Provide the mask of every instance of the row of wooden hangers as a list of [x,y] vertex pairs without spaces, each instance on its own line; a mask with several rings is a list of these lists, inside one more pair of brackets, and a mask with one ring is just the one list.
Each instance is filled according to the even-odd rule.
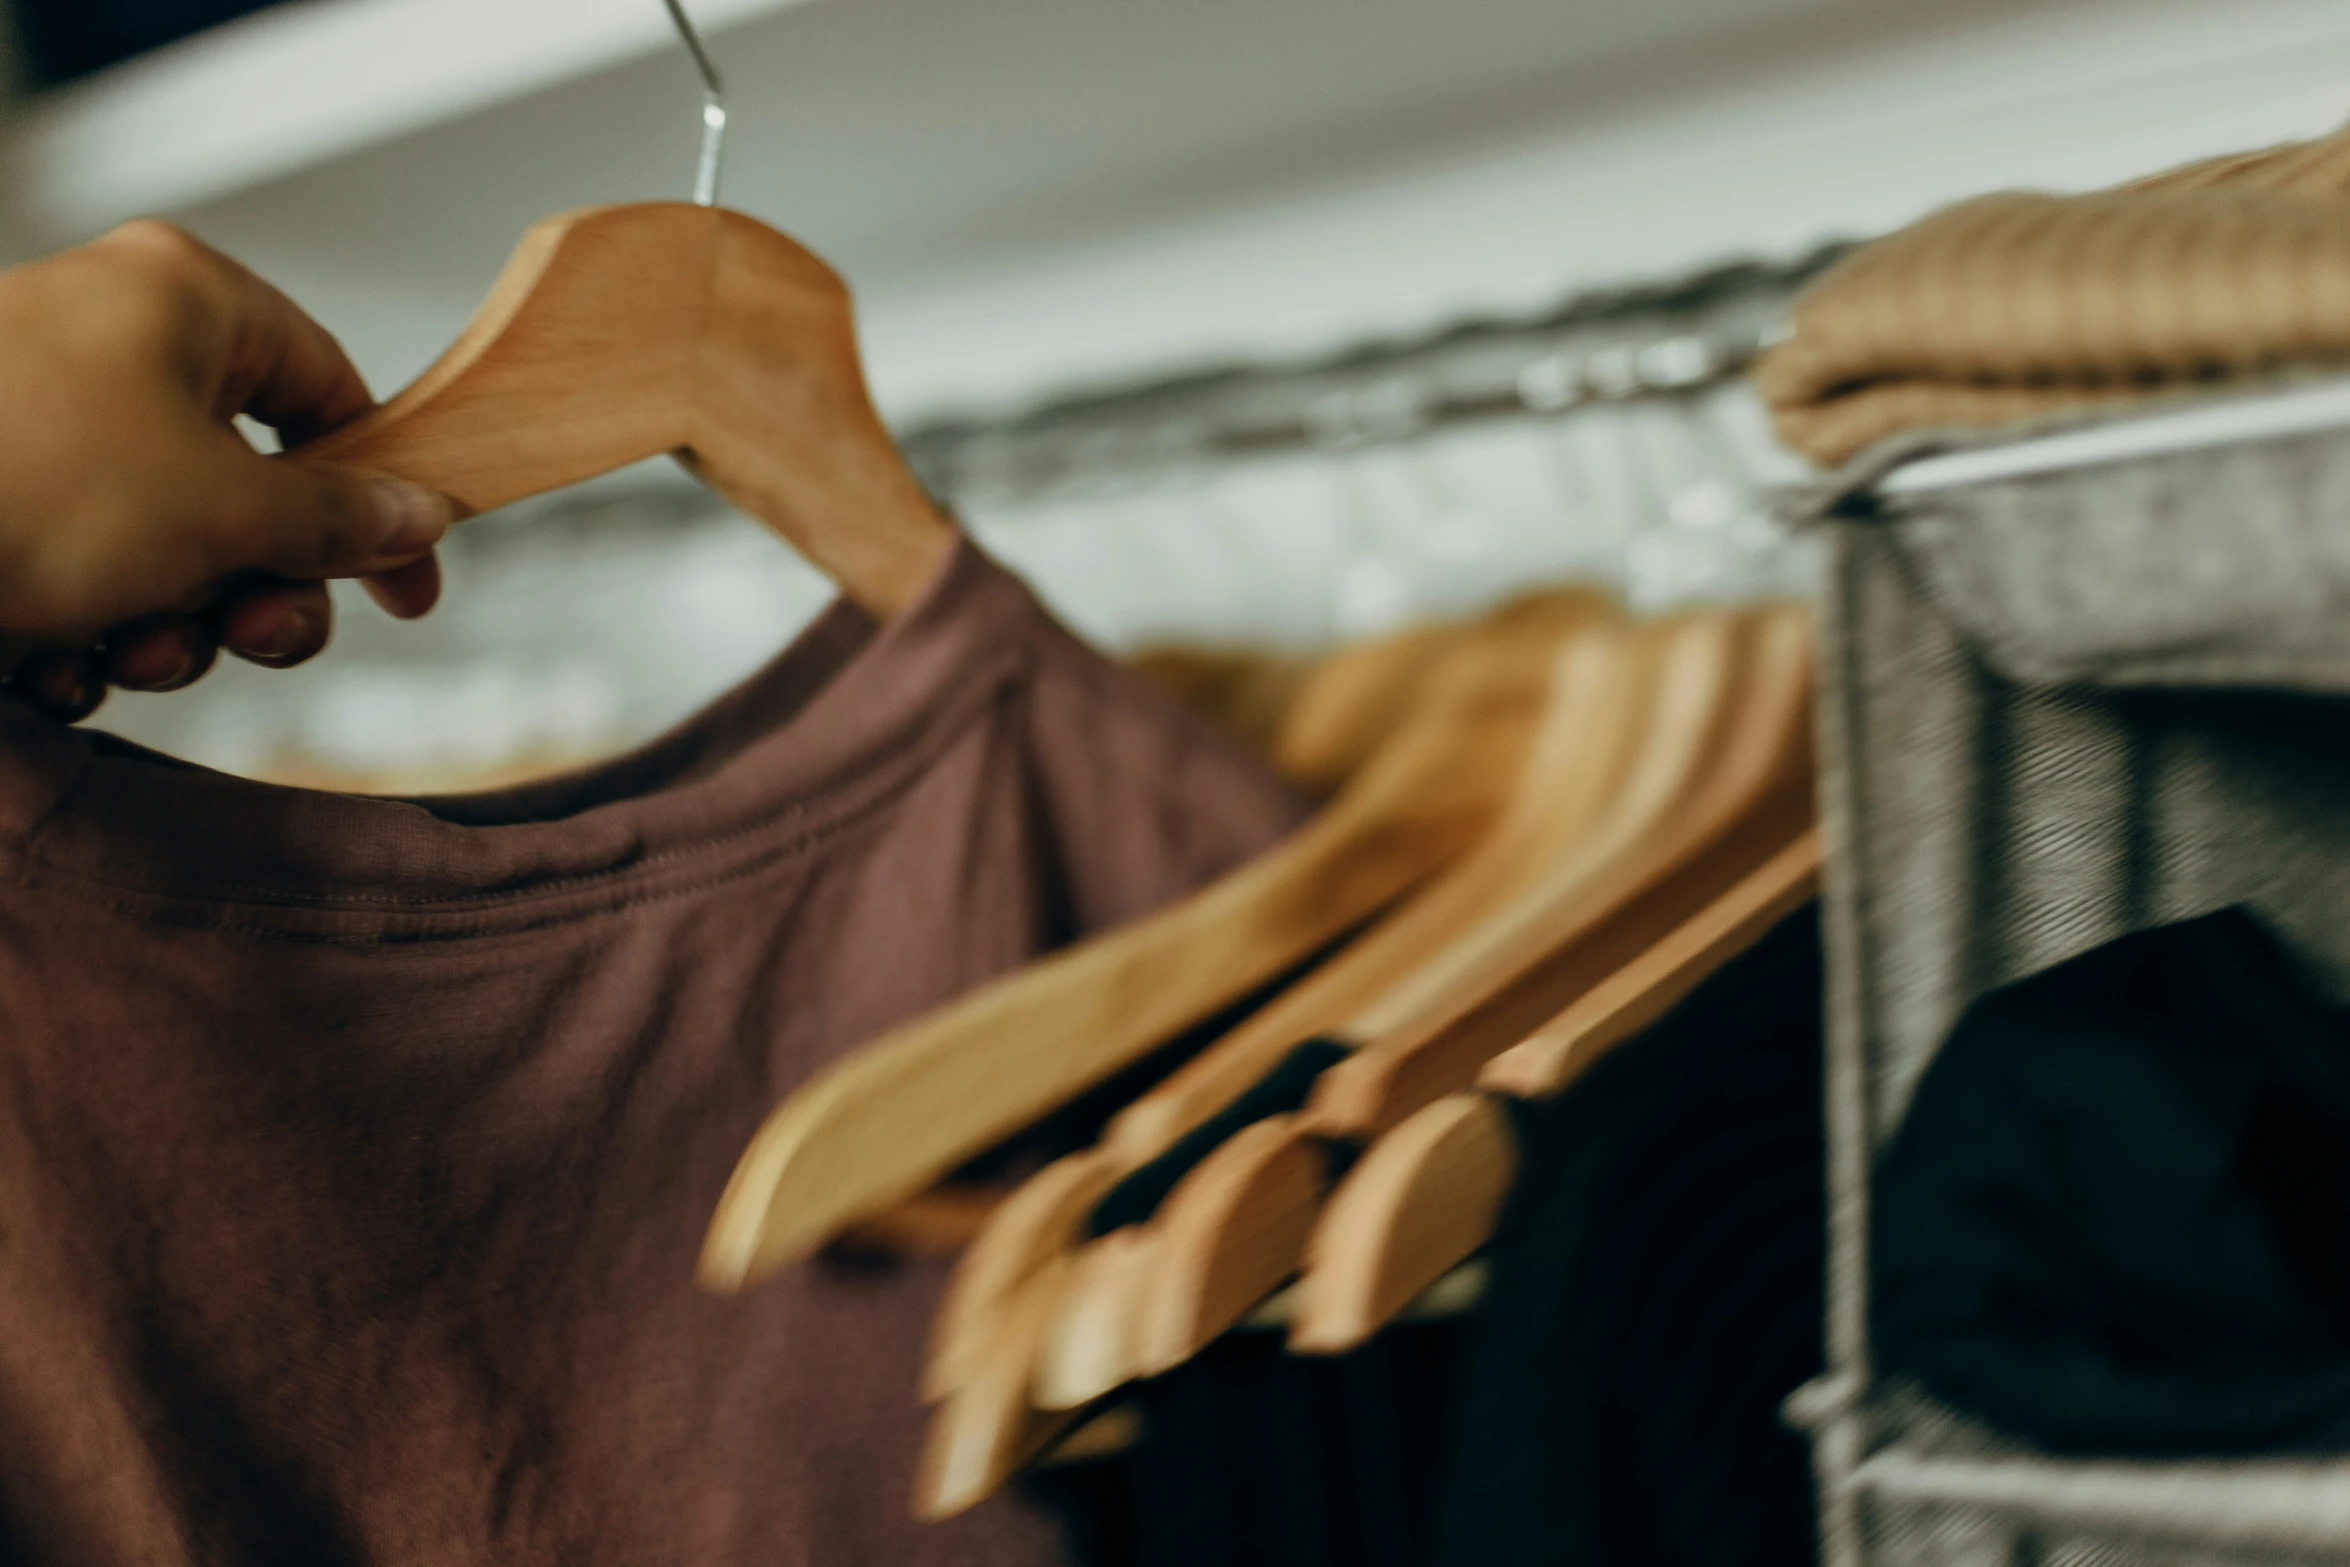
[[[1116,1118],[1097,1145],[1052,1164],[988,1211],[942,1305],[923,1386],[937,1413],[917,1506],[935,1516],[970,1505],[1121,1384],[1177,1365],[1295,1278],[1289,1340],[1298,1351],[1333,1354],[1357,1344],[1490,1236],[1517,1157],[1491,1094],[1553,1094],[1811,893],[1817,876],[1808,721],[1810,634],[1793,609],[1718,611],[1633,623],[1595,595],[1563,593],[1471,628],[1367,651],[1303,679],[1275,748],[1300,776],[1345,783],[1306,826],[1266,855],[1163,912],[1031,965],[866,1045],[778,1106],[743,1156],[708,1231],[699,1272],[710,1289],[739,1291],[864,1225],[915,1213],[940,1178],[1181,1032],[1334,946],[1336,953]],[[866,393],[846,288],[816,257],[764,224],[710,204],[653,202],[563,214],[533,227],[458,343],[412,385],[366,419],[297,451],[430,483],[477,512],[669,452],[783,537],[877,617],[911,604],[948,556],[956,536],[901,460]],[[1151,1218],[1087,1241],[1082,1223],[1103,1191],[1218,1112],[1309,1036],[1343,1048],[1300,1110],[1249,1124],[1190,1169]],[[1358,1154],[1341,1179],[1333,1149]]]
[[[1097,1145],[1049,1166],[998,1209],[963,1258],[939,1315],[923,1390],[938,1406],[917,1506],[939,1516],[975,1503],[1119,1385],[1178,1366],[1294,1279],[1288,1330],[1293,1349],[1330,1354],[1352,1349],[1491,1237],[1517,1158],[1492,1093],[1555,1094],[1609,1046],[1637,1032],[1814,891],[1819,863],[1811,800],[1808,625],[1785,607],[1632,624],[1583,604],[1497,626],[1453,652],[1376,759],[1454,743],[1458,687],[1517,691],[1518,755],[1471,846],[1451,850],[1365,934],[1117,1117]],[[1303,1110],[1250,1124],[1197,1163],[1149,1219],[1087,1241],[1083,1224],[1103,1191],[1221,1108],[1306,1037],[1341,1041],[1348,1053],[1319,1077]],[[1348,788],[1314,826],[1385,842],[1393,806]],[[1094,945],[1162,936],[1222,888]],[[1293,864],[1285,847],[1249,868],[1275,883]],[[1364,1150],[1343,1179],[1333,1179],[1332,1145]],[[963,1069],[987,1072],[988,1041],[972,1035]],[[715,1246],[738,1213],[729,1202],[710,1234]]]

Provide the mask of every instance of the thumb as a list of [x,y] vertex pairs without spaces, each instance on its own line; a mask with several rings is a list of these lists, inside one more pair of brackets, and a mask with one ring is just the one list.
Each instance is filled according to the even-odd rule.
[[455,518],[457,507],[448,497],[414,482],[358,468],[295,457],[267,457],[248,451],[237,490],[246,500],[233,510],[233,537],[222,542],[234,559],[220,562],[227,569],[259,570],[294,579],[360,576],[385,571],[421,557],[437,543]]

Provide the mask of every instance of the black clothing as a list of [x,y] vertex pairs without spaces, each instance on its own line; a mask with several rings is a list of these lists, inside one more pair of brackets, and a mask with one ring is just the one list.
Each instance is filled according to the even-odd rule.
[[1141,1444],[1117,1457],[1028,1476],[1029,1493],[1062,1511],[1074,1556],[1085,1567],[1421,1567],[1427,1560],[1467,1318],[1396,1324],[1350,1355],[1332,1358],[1291,1356],[1279,1331],[1229,1332],[1181,1367],[1130,1390],[1145,1419]]
[[1632,1564],[1666,1567],[1789,1567],[1814,1560],[1814,1520],[1806,1447],[1778,1418],[1782,1400],[1821,1368],[1824,1222],[1821,1097],[1821,966],[1815,910],[1802,910],[1721,970],[1650,1030],[1604,1056],[1560,1097],[1507,1102],[1521,1147],[1522,1167],[1491,1250],[1490,1289],[1465,1356],[1434,1560],[1441,1567]]
[[1872,1222],[1873,1340],[1881,1369],[1913,1378],[1950,1405],[2057,1452],[2123,1455],[2229,1454],[2350,1444],[2350,1024],[2310,992],[2270,936],[2241,909],[2128,936],[1977,1001],[1922,1078],[1909,1113],[1876,1172]]
[[[1230,1333],[1188,1364],[1133,1391],[1147,1418],[1142,1444],[1116,1459],[1036,1478],[1066,1509],[1088,1567],[1205,1563],[1477,1567],[1643,1563],[1663,1567],[1789,1567],[1812,1560],[1811,1493],[1804,1445],[1777,1419],[1780,1401],[1819,1368],[1823,1252],[1819,958],[1815,916],[1806,910],[1729,964],[1658,1025],[1608,1054],[1558,1099],[1508,1105],[1525,1158],[1490,1256],[1490,1287],[1473,1317],[1393,1324],[1351,1356],[1289,1358],[1275,1333]],[[1310,1055],[1288,1063],[1310,1082]]]

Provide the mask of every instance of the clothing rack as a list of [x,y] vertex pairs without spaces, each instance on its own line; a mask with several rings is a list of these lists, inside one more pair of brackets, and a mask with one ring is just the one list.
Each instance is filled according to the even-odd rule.
[[1071,490],[1085,491],[1211,463],[1300,452],[1340,452],[1420,438],[1444,429],[1501,418],[1562,415],[1592,404],[1687,396],[1734,380],[1781,330],[1794,293],[1851,247],[1840,242],[1786,263],[1739,261],[1659,284],[1582,293],[1532,317],[1467,320],[1421,337],[1368,343],[1303,363],[1225,366],[1123,388],[1080,393],[998,420],[941,420],[919,427],[901,441],[910,460],[935,493],[953,503],[1016,504]]
[[[1654,285],[1582,294],[1529,317],[1482,319],[1301,363],[1232,366],[1054,400],[1008,418],[935,421],[901,437],[917,473],[994,557],[1016,570],[1080,633],[1111,651],[1182,642],[1312,649],[1426,618],[1473,614],[1535,583],[1582,579],[1612,586],[1640,606],[1807,591],[1817,544],[1788,538],[1769,518],[1771,494],[1810,472],[1775,442],[1742,374],[1805,283],[1842,250],[1829,248],[1783,265],[1743,261]],[[631,471],[507,508],[456,532],[444,549],[451,599],[423,630],[348,615],[337,659],[291,675],[226,671],[189,695],[115,698],[107,721],[145,744],[231,770],[339,786],[441,787],[476,778],[508,754],[539,767],[637,742],[757,666],[780,635],[819,612],[831,586],[701,485],[661,471]],[[625,598],[624,636],[578,606]],[[561,701],[516,702],[513,690],[548,691],[552,663],[566,670]]]
[[1527,317],[1468,320],[1416,338],[1367,344],[1311,362],[1228,367],[1063,398],[1004,419],[942,420],[901,438],[918,475],[994,556],[1021,574],[1084,636],[1112,650],[1175,642],[1314,648],[1428,619],[1475,614],[1534,583],[1580,580],[1611,588],[1637,608],[1808,593],[1816,582],[1816,549],[1772,521],[1772,495],[1812,471],[1778,442],[1743,371],[1784,326],[1794,295],[1845,249],[1839,245],[1784,263],[1741,261],[1649,286],[1586,293]]

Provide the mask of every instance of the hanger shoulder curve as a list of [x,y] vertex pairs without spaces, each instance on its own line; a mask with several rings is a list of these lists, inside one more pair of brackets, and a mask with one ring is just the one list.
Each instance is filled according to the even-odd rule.
[[1032,1175],[998,1206],[954,1267],[934,1314],[921,1385],[925,1400],[941,1400],[976,1373],[1022,1285],[1052,1259],[1069,1250],[1086,1214],[1121,1172],[1098,1146],[1063,1156]]
[[1338,1030],[1402,968],[1444,940],[1538,865],[1583,773],[1593,735],[1608,724],[1608,703],[1621,698],[1627,638],[1620,622],[1611,619],[1525,639],[1544,658],[1542,714],[1518,766],[1518,779],[1494,826],[1454,864],[1280,997],[1114,1117],[1103,1139],[1137,1164],[1155,1156],[1184,1132],[1227,1104],[1301,1039]]
[[1130,1334],[1136,1314],[1130,1302],[1150,1270],[1158,1233],[1153,1225],[1137,1223],[1090,1240],[1075,1253],[1039,1346],[1031,1384],[1031,1404],[1041,1410],[1075,1409],[1092,1402],[1132,1378],[1135,1356]]
[[677,201],[595,207],[546,219],[529,231],[458,342],[410,386],[361,420],[299,448],[293,455],[366,467],[425,483],[477,513],[667,453],[679,454],[720,492],[781,534],[868,611],[887,616],[915,600],[951,551],[955,532],[929,503],[875,414],[860,366],[848,291],[824,263],[778,232],[738,213]]
[[[1309,1240],[1288,1339],[1291,1350],[1306,1354],[1339,1354],[1358,1346],[1476,1246],[1460,1247],[1461,1236],[1491,1236],[1516,1175],[1518,1157],[1513,1133],[1501,1108],[1485,1095],[1455,1094],[1431,1103],[1378,1141],[1334,1194]],[[1456,1252],[1444,1266],[1429,1271],[1430,1258]]]
[[[481,307],[449,350],[407,387],[365,416],[298,449],[297,455],[379,469],[430,485],[477,513],[686,446],[690,433],[694,351],[715,250],[717,216],[685,203],[648,203],[585,209],[544,219],[527,231]],[[624,283],[645,292],[620,308],[613,294]]]
[[1810,645],[1807,625],[1798,613],[1772,612],[1754,623],[1750,674],[1711,751],[1678,745],[1679,757],[1692,765],[1670,808],[1562,876],[1547,898],[1528,899],[1521,918],[1464,986],[1468,1005],[1433,1009],[1324,1073],[1303,1118],[1323,1135],[1373,1137],[1442,1095],[1469,1086],[1487,1061],[1518,1042],[1558,1009],[1629,964],[1784,845],[1812,816],[1810,748]]
[[1029,1401],[1030,1370],[1066,1266],[1057,1260],[1022,1286],[986,1361],[976,1373],[934,1408],[914,1482],[913,1513],[931,1522],[955,1516],[995,1493],[1016,1471],[1080,1421],[1080,1411],[1050,1412],[1034,1410]]
[[1719,899],[1523,1041],[1489,1060],[1479,1074],[1478,1086],[1520,1097],[1542,1097],[1562,1091],[1597,1054],[1657,1022],[1716,970],[1818,894],[1823,844],[1817,826],[1804,831]]
[[1177,1367],[1256,1307],[1293,1269],[1329,1187],[1329,1151],[1299,1130],[1294,1116],[1282,1115],[1255,1122],[1219,1147],[1184,1177],[1154,1222],[1162,1235],[1137,1297],[1138,1317],[1133,1333],[1136,1375],[1152,1375]]
[[1498,811],[1529,727],[1523,685],[1483,668],[1432,689],[1422,721],[1406,726],[1334,801],[1282,844],[1169,909],[1027,966],[886,1034],[812,1079],[769,1116],[738,1163],[707,1231],[699,1275],[708,1289],[738,1291],[931,1182],[1222,1005],[1272,978],[1458,856]]
[[875,411],[863,371],[851,293],[821,259],[764,223],[722,209],[706,323],[698,342],[689,466],[729,500],[782,535],[869,611],[887,617],[913,602],[937,574],[954,545],[956,531],[933,505]]
[[1596,1058],[1655,1023],[1727,961],[1753,944],[1817,893],[1821,859],[1820,831],[1810,826],[1639,958],[1574,1002],[1518,1045],[1489,1061],[1477,1080],[1482,1093],[1455,1093],[1420,1109],[1379,1140],[1334,1195],[1314,1233],[1290,1342],[1303,1353],[1342,1353],[1363,1342],[1417,1294],[1492,1240],[1501,1209],[1491,1194],[1515,1183],[1515,1141],[1486,1135],[1508,1121],[1492,1093],[1531,1099],[1561,1092]]

